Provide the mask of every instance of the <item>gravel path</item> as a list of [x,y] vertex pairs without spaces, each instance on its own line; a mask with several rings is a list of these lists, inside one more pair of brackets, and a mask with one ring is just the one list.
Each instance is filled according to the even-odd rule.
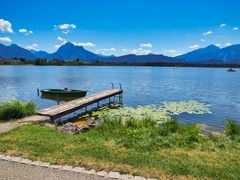
[[102,180],[106,180],[106,178],[102,178],[98,176],[90,175],[79,173],[72,172],[68,171],[64,171],[56,169],[47,168],[38,166],[34,166],[23,164],[8,161],[0,160],[0,180]]
[[24,125],[24,123],[11,122],[7,122],[5,123],[0,123],[0,133],[8,132],[9,131],[19,126]]

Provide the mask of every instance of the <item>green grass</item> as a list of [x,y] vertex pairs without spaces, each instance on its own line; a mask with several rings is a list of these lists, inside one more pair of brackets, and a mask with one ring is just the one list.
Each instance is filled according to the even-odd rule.
[[185,126],[180,124],[174,120],[170,120],[160,126],[149,119],[144,119],[140,121],[115,119],[116,120],[105,119],[103,125],[86,133],[75,135],[67,135],[41,125],[28,125],[22,126],[8,133],[0,134],[0,152],[6,154],[20,156],[36,160],[47,161],[53,163],[77,166],[84,166],[90,168],[118,171],[126,173],[131,173],[135,175],[142,175],[148,177],[168,178],[211,179],[239,179],[240,169],[240,161],[239,157],[240,151],[240,142],[237,138],[233,139],[226,136],[213,136],[215,135],[203,136],[199,135],[199,128],[197,125]]
[[240,135],[240,124],[230,119],[228,119],[226,124],[225,131],[228,136],[233,136]]
[[0,104],[0,121],[6,121],[14,119],[18,119],[31,115],[35,113],[36,106],[34,102],[29,102],[25,103],[18,101],[10,101],[12,102],[7,102]]

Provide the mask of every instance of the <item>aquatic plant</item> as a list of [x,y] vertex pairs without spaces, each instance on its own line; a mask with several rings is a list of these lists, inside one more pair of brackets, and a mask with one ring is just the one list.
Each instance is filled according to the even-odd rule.
[[209,105],[195,101],[181,101],[179,102],[163,102],[162,105],[155,105],[139,106],[135,108],[133,107],[125,107],[118,109],[109,110],[102,113],[101,118],[105,118],[107,117],[111,119],[112,118],[113,119],[120,118],[124,120],[129,119],[139,120],[146,119],[151,119],[155,121],[159,124],[161,124],[165,122],[173,116],[175,115],[179,115],[183,113],[196,114],[202,114],[211,113],[209,109]]
[[35,109],[36,107],[35,103],[31,101],[26,103],[25,103],[18,101],[10,101],[12,102],[7,102],[0,104],[0,120],[6,120],[17,119],[25,117],[31,115],[35,113]]

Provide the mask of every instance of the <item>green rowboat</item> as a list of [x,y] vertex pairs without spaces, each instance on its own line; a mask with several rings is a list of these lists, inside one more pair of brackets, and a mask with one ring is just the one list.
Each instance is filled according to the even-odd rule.
[[69,96],[78,97],[85,97],[87,93],[87,91],[83,90],[76,90],[65,88],[63,89],[44,89],[40,90],[43,96],[44,95],[53,95],[66,96],[71,97]]

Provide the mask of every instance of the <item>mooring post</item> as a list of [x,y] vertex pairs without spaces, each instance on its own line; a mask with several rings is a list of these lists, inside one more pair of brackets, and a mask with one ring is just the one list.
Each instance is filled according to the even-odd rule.
[[114,84],[115,83],[111,82],[112,86],[112,89],[114,89]]
[[87,110],[87,106],[85,106],[85,113]]
[[57,105],[59,105],[60,104],[59,95],[57,93]]
[[39,89],[37,89],[37,94],[39,97],[40,94]]
[[99,100],[97,103],[97,107],[99,108]]

